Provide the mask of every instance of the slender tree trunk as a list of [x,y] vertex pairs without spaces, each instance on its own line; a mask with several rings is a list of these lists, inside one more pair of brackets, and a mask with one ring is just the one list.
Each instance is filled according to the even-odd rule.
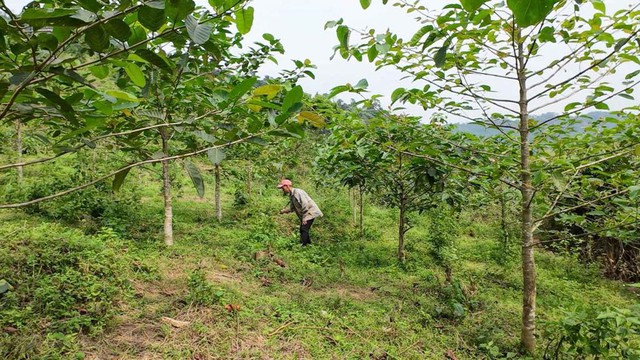
[[398,233],[399,237],[398,246],[398,260],[403,263],[405,259],[404,244],[404,240],[405,230],[406,218],[404,200],[403,198],[404,194],[400,194],[402,199],[400,203],[399,210],[399,224]]
[[[23,160],[23,153],[22,130],[22,126],[21,121],[17,120],[16,123],[16,140],[17,162],[22,164]],[[19,165],[17,168],[18,184],[22,184],[23,180],[23,166]]]
[[248,197],[250,198],[252,195],[252,187],[253,173],[253,169],[252,164],[249,164],[247,178],[247,189]]
[[[165,215],[164,222],[164,241],[166,246],[172,246],[174,241],[173,236],[172,218],[173,220],[172,209],[171,184],[169,168],[169,161],[165,159],[162,163],[163,189],[164,203],[164,211]],[[164,128],[161,132],[162,144],[162,149],[164,157],[169,157],[168,136],[167,132]]]
[[360,236],[362,237],[364,232],[363,225],[363,191],[364,191],[362,186],[360,186],[359,189],[359,224]]
[[352,209],[353,225],[354,227],[357,226],[357,202],[355,189],[351,188],[349,188],[349,196],[351,208]]
[[506,214],[506,197],[502,183],[499,187],[500,194],[501,216],[501,223],[503,247],[504,255],[508,248],[509,239],[509,235],[507,227]]
[[521,214],[522,240],[523,300],[522,328],[521,339],[523,346],[527,352],[534,354],[536,345],[535,338],[536,292],[536,269],[534,256],[533,221],[533,212],[532,205],[533,193],[530,160],[529,127],[528,100],[527,96],[525,64],[523,46],[519,31],[515,34],[518,45],[518,52],[517,57],[518,69],[520,122],[519,126],[521,161],[521,185],[520,189],[522,197]]
[[215,205],[216,217],[219,222],[222,220],[222,210],[221,206],[220,187],[220,165],[215,163],[214,167],[215,189]]

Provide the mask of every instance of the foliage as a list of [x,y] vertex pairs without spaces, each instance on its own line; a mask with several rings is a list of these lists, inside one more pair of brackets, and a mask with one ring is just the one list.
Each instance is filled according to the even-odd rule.
[[636,306],[628,309],[610,308],[604,311],[598,311],[594,309],[585,312],[567,313],[564,318],[555,323],[549,324],[548,332],[550,340],[543,355],[543,359],[571,359],[602,358],[611,359],[615,358],[636,359],[640,358],[640,311],[640,307]]
[[76,333],[100,334],[117,311],[116,303],[127,293],[128,283],[126,276],[127,265],[119,255],[123,247],[122,241],[112,232],[104,232],[92,237],[83,236],[77,230],[69,230],[53,223],[43,223],[26,228],[2,228],[4,234],[12,233],[20,235],[5,237],[0,247],[0,276],[14,286],[12,290],[0,296],[0,327],[16,329],[12,335],[5,333],[0,336],[2,356],[6,358],[24,358],[39,357],[41,351],[50,351],[56,344],[61,347],[54,353],[64,357],[72,354],[76,348],[74,338]]
[[187,301],[192,304],[207,306],[215,305],[221,303],[224,293],[221,289],[216,289],[211,283],[207,281],[205,274],[201,269],[196,269],[189,274],[187,287],[189,292],[186,298]]
[[458,224],[456,216],[450,207],[446,205],[441,205],[427,212],[430,220],[427,232],[428,241],[431,246],[432,251],[432,255],[438,265],[445,267],[447,273],[450,277],[451,268],[458,258],[456,254],[455,240],[458,236]]

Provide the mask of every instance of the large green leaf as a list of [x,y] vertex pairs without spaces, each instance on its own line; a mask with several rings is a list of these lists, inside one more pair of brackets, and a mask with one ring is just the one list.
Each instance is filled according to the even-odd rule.
[[364,9],[367,9],[371,4],[371,0],[360,0],[361,7]]
[[445,44],[437,51],[435,57],[434,55],[434,60],[435,64],[437,67],[441,67],[445,64],[447,51],[448,50],[448,46],[449,45]]
[[195,8],[195,4],[193,0],[165,0],[165,11],[167,16],[174,23],[184,20],[187,16],[187,15],[192,13]]
[[476,10],[481,6],[488,0],[460,0],[461,3],[463,7],[466,11],[472,12]]
[[254,7],[248,7],[235,12],[236,18],[236,24],[238,31],[242,34],[247,34],[251,29],[253,23],[254,15]]
[[186,28],[190,38],[197,44],[201,45],[209,40],[212,29],[212,24],[199,24],[197,19],[190,15],[186,17]]
[[132,168],[127,168],[115,174],[113,182],[112,185],[112,191],[115,192],[119,191],[119,190],[124,182],[125,179],[131,169]]
[[185,167],[187,171],[200,198],[204,197],[205,192],[203,179],[197,166],[189,161],[185,161]]
[[117,19],[112,19],[105,23],[105,28],[108,34],[117,39],[121,41],[126,41],[130,38],[132,34],[131,30],[127,24],[123,20]]
[[303,96],[303,91],[302,87],[298,85],[292,88],[286,95],[282,105],[282,112],[289,112],[293,108],[296,103],[301,103]]
[[348,27],[344,25],[340,25],[336,30],[337,36],[340,43],[340,45],[343,49],[347,49],[348,48],[348,44],[350,31]]
[[559,0],[507,0],[507,5],[514,15],[517,25],[524,27],[535,25],[544,20],[548,14],[552,11],[553,7]]
[[67,101],[62,98],[57,94],[47,89],[43,88],[37,88],[36,91],[47,99],[59,108],[63,112],[74,113],[74,109]]
[[101,52],[106,49],[110,46],[109,36],[102,25],[90,27],[85,33],[85,41],[89,47],[91,49],[97,52]]
[[229,98],[234,99],[240,98],[242,96],[248,92],[257,81],[256,77],[252,77],[244,80],[233,88],[229,94]]
[[171,71],[173,65],[164,57],[159,55],[152,51],[148,49],[140,49],[135,52],[136,56],[137,55],[141,58],[162,70]]
[[153,8],[149,6],[143,6],[138,12],[138,19],[141,24],[146,28],[152,31],[156,31],[162,27],[165,23],[166,18],[164,9]]
[[147,33],[144,27],[139,25],[135,25],[130,28],[131,32],[131,34],[127,41],[130,47],[141,42],[147,39]]
[[49,9],[29,8],[24,11],[21,15],[20,19],[29,22],[28,20],[50,19],[55,18],[67,17],[76,13],[78,10],[68,9]]
[[216,148],[208,150],[207,154],[208,158],[212,164],[216,165],[220,165],[222,161],[223,161],[225,157],[225,151],[219,148]]
[[132,62],[128,62],[125,67],[125,71],[134,84],[140,87],[144,87],[146,85],[146,81],[145,76],[141,69],[134,63]]

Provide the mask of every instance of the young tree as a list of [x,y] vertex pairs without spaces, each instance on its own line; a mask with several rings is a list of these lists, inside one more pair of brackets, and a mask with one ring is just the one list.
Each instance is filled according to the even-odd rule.
[[[345,58],[366,59],[380,67],[394,67],[422,86],[408,89],[399,88],[392,95],[392,100],[413,103],[493,127],[501,132],[510,141],[512,152],[519,157],[518,169],[513,169],[521,196],[522,268],[524,284],[521,343],[528,352],[535,352],[536,272],[534,254],[534,232],[538,225],[535,218],[535,194],[539,186],[550,179],[545,172],[560,155],[545,165],[536,154],[537,144],[532,134],[551,122],[592,108],[608,109],[607,103],[614,97],[629,98],[638,83],[637,76],[640,71],[631,71],[625,64],[638,63],[639,5],[610,14],[602,0],[574,2],[563,0],[510,0],[506,2],[487,0],[461,0],[447,4],[440,14],[434,15],[420,2],[395,1],[394,5],[408,10],[423,26],[411,39],[405,40],[390,32],[376,34],[374,30],[362,34],[365,43],[355,45],[350,42],[350,33],[355,32],[340,21],[329,23],[337,28],[340,54]],[[535,121],[530,115],[559,103],[566,104],[563,114],[542,121]],[[626,79],[615,83],[611,80],[614,74],[627,70]],[[364,1],[362,6],[367,7],[371,1]]]

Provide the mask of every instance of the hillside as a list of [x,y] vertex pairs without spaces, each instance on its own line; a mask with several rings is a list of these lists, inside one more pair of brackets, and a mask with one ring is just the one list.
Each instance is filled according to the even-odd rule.
[[[494,128],[470,123],[463,124],[454,124],[456,131],[471,133],[477,136],[489,136],[498,135],[500,132]],[[574,126],[574,131],[579,132],[583,131],[584,128],[599,119],[612,116],[611,113],[600,111],[596,111],[587,113],[575,119],[578,120]],[[553,118],[559,114],[554,113],[546,113],[538,115],[534,115],[531,117],[537,121],[544,121]],[[507,121],[503,124],[517,127],[517,122],[513,121]],[[559,123],[559,120],[553,120],[550,124]]]
[[[143,198],[129,219],[130,233],[119,232],[117,220],[93,233],[16,211],[1,212],[0,276],[15,286],[10,298],[2,298],[0,347],[4,358],[151,359],[477,359],[522,358],[518,353],[522,285],[516,247],[502,248],[497,242],[497,214],[489,207],[466,210],[458,220],[453,282],[446,282],[443,269],[433,264],[429,243],[430,215],[413,218],[414,228],[407,233],[408,260],[402,265],[396,261],[396,212],[368,204],[365,209],[365,234],[361,237],[352,225],[349,199],[344,189],[317,188],[308,182],[301,184],[316,200],[326,215],[312,229],[313,246],[303,248],[298,244],[296,219],[276,213],[287,201],[274,187],[275,180],[265,179],[247,205],[233,205],[238,184],[227,183],[223,190],[224,220],[216,222],[210,194],[199,200],[183,175],[178,177],[179,196],[174,201],[176,245],[168,249],[161,244],[161,200],[158,183],[147,176],[141,176]],[[575,260],[540,251],[536,259],[539,265],[539,316],[547,331],[541,332],[542,348],[558,337],[553,324],[569,316],[564,312],[603,311],[609,307],[628,308],[638,301],[621,283],[601,279],[598,269],[580,264]]]

